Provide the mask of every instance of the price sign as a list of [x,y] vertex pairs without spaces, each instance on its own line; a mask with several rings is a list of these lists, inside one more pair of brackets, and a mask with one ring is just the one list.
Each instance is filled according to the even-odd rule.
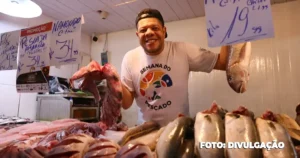
[[225,45],[229,45],[262,39],[265,38],[270,38],[274,37],[274,29],[271,8],[270,0],[204,0],[205,6],[206,21],[208,38],[208,43],[209,47],[215,47]]
[[49,51],[50,59],[50,64],[54,66],[56,66],[70,64],[80,63],[81,59],[79,52],[81,36],[81,28],[82,22],[81,24],[82,17],[80,16],[78,17],[72,18],[65,20],[58,20],[54,22],[52,32],[51,46]]
[[10,70],[17,69],[17,61],[18,45],[20,34],[20,30],[15,30],[17,31],[13,31],[0,34],[0,71],[3,70]]
[[41,69],[46,66],[49,66],[50,63],[49,54],[50,39],[52,27],[52,22],[51,22],[31,28],[21,30],[21,35],[19,43],[19,56],[17,72],[17,92],[48,92],[48,84],[46,79]]

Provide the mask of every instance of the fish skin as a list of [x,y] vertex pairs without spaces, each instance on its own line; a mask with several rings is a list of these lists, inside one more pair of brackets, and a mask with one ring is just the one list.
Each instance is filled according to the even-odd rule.
[[149,147],[141,142],[136,142],[132,143],[129,143],[122,147],[121,148],[116,154],[115,158],[138,158],[142,155],[147,158],[154,158],[155,155],[154,154]]
[[283,142],[284,144],[284,148],[282,149],[272,149],[268,150],[266,149],[262,149],[262,151],[264,158],[297,158],[297,154],[294,146],[292,142],[291,138],[285,128],[281,125],[280,124],[273,121],[267,120],[261,118],[257,118],[256,120],[256,124],[261,142],[266,142],[264,143],[271,142],[277,139],[277,142]]
[[[225,141],[225,131],[224,122],[221,117],[221,116],[216,113],[207,114],[207,113],[198,112],[196,116],[194,127],[195,133],[194,131],[195,143],[195,153],[197,157],[206,158],[206,157],[213,158],[217,158],[224,157],[224,148],[204,148],[200,149],[199,144],[201,142],[220,142],[224,143]],[[207,132],[207,131],[211,131],[212,132]]]
[[155,130],[158,130],[160,126],[156,122],[150,121],[146,122],[144,122],[144,123],[140,125],[130,129],[127,131],[126,132],[122,138],[118,143],[120,146],[124,146],[125,144],[131,140],[146,134],[150,133]]
[[88,158],[103,157],[110,157],[114,158],[117,152],[120,148],[120,146],[114,142],[108,139],[102,138],[98,139],[97,139],[93,142],[89,144],[89,148],[87,152],[84,154],[84,158]]
[[[230,142],[252,142],[253,145],[255,142],[259,142],[259,138],[257,130],[254,122],[251,117],[238,114],[228,113],[227,113],[225,117],[225,141],[227,145],[229,141]],[[225,157],[230,158],[240,157],[247,158],[257,158],[261,157],[261,150],[259,149],[253,149],[249,148],[245,149],[239,149],[235,148],[231,149],[225,148]]]
[[178,117],[173,121],[166,125],[165,129],[164,130],[161,134],[158,140],[156,147],[156,154],[158,158],[174,158],[178,157],[179,153],[180,146],[181,146],[188,130],[193,127],[195,121],[191,118],[183,116],[179,117]]
[[46,158],[68,157],[77,158],[82,158],[85,152],[86,153],[88,151],[89,145],[90,144],[95,140],[94,138],[88,135],[84,134],[72,134],[70,135],[59,143],[57,144],[49,151],[45,157]]
[[155,151],[156,146],[158,139],[163,131],[164,129],[164,127],[162,127],[158,130],[155,130],[147,134],[141,136],[137,138],[133,139],[129,141],[124,145],[126,145],[130,143],[143,142],[143,144],[147,145],[152,150],[150,151]]
[[245,43],[237,44],[231,46],[227,46],[228,50],[227,50],[229,54],[227,59],[226,74],[228,83],[231,88],[237,93],[244,93],[247,89],[247,85],[249,81],[249,68],[251,53],[251,45],[250,41]]
[[195,140],[193,139],[185,139],[179,150],[180,150],[179,153],[180,153],[179,156],[181,158],[194,158],[194,148]]
[[151,151],[154,151],[156,147],[158,140],[162,132],[164,131],[165,127],[161,127],[157,132],[152,142],[147,145],[150,147]]

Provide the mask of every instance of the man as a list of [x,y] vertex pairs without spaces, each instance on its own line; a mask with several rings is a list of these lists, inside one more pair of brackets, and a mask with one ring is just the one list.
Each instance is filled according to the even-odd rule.
[[221,50],[221,54],[217,54],[204,49],[192,44],[179,42],[164,41],[167,36],[167,32],[163,18],[158,10],[152,9],[143,9],[138,15],[136,19],[136,34],[139,40],[140,46],[126,53],[123,59],[121,69],[121,79],[123,86],[123,108],[128,109],[132,104],[135,98],[145,121],[153,120],[163,126],[174,120],[179,114],[189,115],[188,84],[189,71],[197,71],[210,73],[214,69],[221,70],[225,70],[226,60],[227,55],[224,46]]

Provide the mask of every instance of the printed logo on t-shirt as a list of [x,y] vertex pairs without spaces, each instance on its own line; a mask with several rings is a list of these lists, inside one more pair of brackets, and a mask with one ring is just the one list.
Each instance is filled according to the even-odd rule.
[[169,100],[158,105],[157,103],[162,103],[159,101],[157,102],[157,100],[162,100],[162,96],[159,94],[162,94],[165,89],[171,87],[173,84],[171,77],[166,73],[172,69],[168,66],[164,66],[161,64],[152,64],[145,67],[140,71],[143,77],[140,81],[140,94],[146,99],[145,104],[151,109],[158,110],[163,109],[171,105],[171,101]]

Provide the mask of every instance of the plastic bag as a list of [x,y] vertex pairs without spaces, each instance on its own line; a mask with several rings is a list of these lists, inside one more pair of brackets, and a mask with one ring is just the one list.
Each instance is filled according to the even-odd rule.
[[69,91],[68,87],[64,85],[59,83],[59,81],[57,77],[49,77],[49,93],[54,94],[56,92],[69,92]]

